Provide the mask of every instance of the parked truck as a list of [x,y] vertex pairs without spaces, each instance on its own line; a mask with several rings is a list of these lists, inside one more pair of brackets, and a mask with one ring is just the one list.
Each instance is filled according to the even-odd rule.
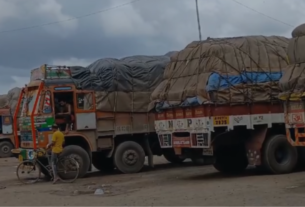
[[115,168],[124,173],[133,173],[138,172],[144,167],[145,156],[149,156],[149,165],[153,166],[152,155],[162,155],[162,151],[159,145],[157,135],[154,128],[154,115],[149,108],[151,91],[161,82],[164,69],[170,58],[166,56],[138,56],[128,57],[120,60],[114,59],[102,59],[95,62],[85,68],[81,67],[74,67],[43,65],[31,71],[31,81],[22,89],[14,116],[14,127],[15,137],[17,137],[17,128],[20,128],[20,141],[16,139],[16,148],[15,153],[20,153],[19,160],[31,159],[33,149],[44,147],[50,142],[52,136],[51,125],[55,123],[64,131],[67,122],[65,118],[57,116],[59,102],[63,101],[69,103],[72,108],[69,126],[70,131],[65,136],[65,146],[61,156],[73,156],[80,164],[80,177],[84,176],[91,167],[91,163],[96,168],[102,171],[110,171]]
[[[13,122],[12,113],[16,104],[16,97],[19,96],[20,89],[18,88],[14,88],[10,90],[9,90],[7,94],[0,95],[0,158],[5,158],[10,157],[13,155],[11,151],[14,147],[14,139],[13,126]],[[17,134],[18,136],[18,131]]]
[[11,151],[14,147],[14,141],[13,126],[13,122],[12,117],[10,113],[10,109],[8,108],[3,108],[1,109],[0,110],[0,158],[5,158],[10,157],[13,155]]
[[214,167],[219,171],[225,173],[240,173],[249,165],[256,166],[261,170],[268,171],[272,173],[289,173],[295,169],[301,157],[301,151],[287,142],[284,115],[284,107],[278,97],[280,90],[277,84],[288,65],[287,50],[289,38],[274,36],[267,37],[263,36],[244,36],[246,37],[222,38],[210,38],[204,41],[191,43],[186,48],[175,55],[164,72],[164,80],[155,90],[152,95],[152,99],[156,104],[156,119],[155,124],[161,149],[172,149],[176,157],[205,158],[209,156],[215,158]]
[[[305,39],[305,23],[295,28],[292,32],[292,37],[289,42],[287,50],[288,60],[289,58],[289,64],[283,76],[280,80],[279,84],[282,92],[279,95],[279,97],[283,102],[285,113],[286,136],[290,144],[293,146],[303,150],[305,145],[305,84],[305,55],[303,51],[304,47]],[[299,155],[299,157],[304,158],[304,153]]]

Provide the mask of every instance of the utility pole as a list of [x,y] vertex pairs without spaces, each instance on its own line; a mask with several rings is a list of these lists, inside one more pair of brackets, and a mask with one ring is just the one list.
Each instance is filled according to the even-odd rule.
[[198,28],[199,36],[199,40],[201,41],[202,40],[201,31],[200,20],[199,11],[198,4],[198,0],[195,0],[196,7],[197,19]]

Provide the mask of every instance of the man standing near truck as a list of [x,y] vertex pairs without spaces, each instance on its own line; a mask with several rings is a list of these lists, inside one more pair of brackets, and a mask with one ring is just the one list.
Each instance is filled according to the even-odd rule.
[[71,115],[72,111],[71,109],[71,105],[66,102],[67,101],[61,100],[59,103],[59,109],[60,109],[59,113],[56,114],[56,118],[62,118],[64,119],[66,123],[65,128],[65,133],[68,133],[69,132],[69,128],[71,123]]
[[51,164],[53,172],[53,184],[55,184],[59,179],[57,173],[56,165],[61,152],[63,151],[64,138],[64,134],[60,131],[59,130],[57,125],[55,123],[53,126],[52,124],[52,129],[53,133],[52,138],[52,142],[47,145],[48,150],[50,148],[52,149],[51,156]]

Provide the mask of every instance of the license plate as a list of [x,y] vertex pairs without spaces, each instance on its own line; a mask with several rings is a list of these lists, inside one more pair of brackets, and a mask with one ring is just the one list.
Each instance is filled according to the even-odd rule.
[[215,116],[217,117],[213,117],[213,122],[214,126],[225,125],[229,125],[229,116]]
[[203,151],[202,155],[209,156],[213,156],[213,148],[206,148],[208,149],[203,149]]
[[304,111],[304,103],[299,101],[297,102],[289,102],[288,105],[287,109],[288,107],[288,112],[297,112],[301,111],[299,110]]
[[21,155],[19,155],[18,158],[21,163],[23,160],[23,156]]
[[172,141],[173,143],[173,147],[182,148],[187,148],[191,147],[191,145],[190,138],[175,137],[175,139],[174,137]]

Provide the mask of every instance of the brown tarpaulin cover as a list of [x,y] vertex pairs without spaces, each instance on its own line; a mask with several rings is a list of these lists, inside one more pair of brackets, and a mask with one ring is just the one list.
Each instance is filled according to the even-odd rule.
[[[214,91],[213,94],[207,92],[206,87],[210,74],[216,72],[223,76],[230,75],[238,75],[244,72],[279,72],[287,66],[287,57],[286,50],[289,39],[281,36],[243,36],[245,37],[221,38],[210,38],[201,42],[192,42],[185,48],[172,57],[170,64],[166,67],[163,78],[165,78],[154,91],[151,97],[152,102],[151,106],[158,102],[166,101],[171,104],[176,104],[190,97],[196,97],[204,101],[214,101],[220,103],[234,103],[257,101],[266,101],[278,96],[279,91],[278,82],[270,82],[259,84],[241,84],[224,89]],[[200,67],[198,67],[199,59],[201,59]]]
[[280,97],[287,96],[292,93],[296,93],[294,94],[300,93],[305,91],[305,54],[304,50],[305,46],[305,24],[302,24],[294,29],[292,32],[292,37],[293,37],[289,42],[287,52],[289,60],[289,64],[285,70],[285,72],[279,82],[280,87],[283,92],[280,95]]

